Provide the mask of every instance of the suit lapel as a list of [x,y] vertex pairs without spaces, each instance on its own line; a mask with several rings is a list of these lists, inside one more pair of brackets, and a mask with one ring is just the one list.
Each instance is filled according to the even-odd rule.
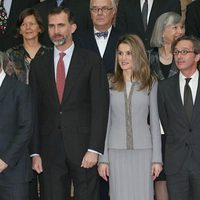
[[6,75],[6,77],[4,79],[0,88],[0,101],[3,99],[10,90],[9,87],[10,87],[8,79],[10,78]]
[[179,73],[177,73],[174,77],[174,85],[173,83],[174,89],[174,99],[172,99],[172,103],[173,102],[178,105],[176,107],[178,111],[176,112],[180,113],[180,115],[184,117],[186,123],[188,123],[189,122],[187,118],[187,115],[186,115],[182,100],[180,92],[179,77]]
[[109,50],[111,49],[115,49],[111,47],[114,45],[115,45],[116,41],[115,43],[115,38],[114,27],[112,27],[111,32],[109,36],[105,51],[103,57],[104,58],[110,55],[110,54]]
[[198,80],[198,84],[196,96],[194,104],[192,116],[192,120],[194,120],[196,115],[199,114],[200,108],[200,77]]
[[82,60],[85,59],[81,57],[79,53],[77,48],[75,47],[70,64],[68,73],[66,77],[65,83],[65,87],[64,91],[63,98],[62,102],[64,102],[67,98],[70,93],[70,92],[74,85],[78,80],[78,76],[79,77],[81,73],[80,72],[82,66],[83,68]]
[[46,68],[46,72],[43,73],[46,74],[47,79],[49,79],[46,84],[48,84],[47,87],[49,87],[49,91],[50,90],[55,101],[53,101],[59,104],[59,100],[57,92],[55,77],[54,59],[54,57],[53,50],[51,54],[50,53],[49,59],[48,61],[45,70]]

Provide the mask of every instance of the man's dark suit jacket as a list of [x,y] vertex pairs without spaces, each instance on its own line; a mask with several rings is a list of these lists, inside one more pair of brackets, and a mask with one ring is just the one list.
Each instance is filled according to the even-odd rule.
[[[115,59],[116,45],[119,38],[121,34],[120,33],[116,28],[112,27],[112,28],[107,44],[103,57],[103,61],[106,71],[106,73],[112,73],[114,70],[115,63]],[[75,34],[74,41],[75,39],[75,44],[77,44],[77,46],[88,49],[95,52],[101,57],[96,41],[94,34],[94,30],[95,29],[91,28],[86,31],[82,33]]]
[[39,0],[12,0],[9,17],[8,16],[7,26],[5,34],[1,34],[0,32],[0,50],[3,51],[4,51],[20,43],[22,41],[18,38],[16,38],[16,24],[20,13],[26,8],[32,7],[33,6],[40,2]]
[[28,145],[31,137],[32,131],[32,108],[30,91],[28,87],[22,83],[18,81],[14,80],[7,76],[6,76],[0,88],[0,157],[4,162],[8,164],[8,168],[5,169],[0,175],[0,184],[4,185],[9,184],[24,183],[30,181],[32,175],[31,162],[28,149]]
[[155,23],[158,17],[162,14],[169,11],[173,11],[178,13],[181,14],[181,8],[180,1],[178,0],[154,0],[150,14],[150,15],[146,32],[144,29],[142,18],[140,2],[140,0],[120,0],[119,2],[116,20],[116,26],[121,32],[126,33],[130,33],[138,35],[143,41],[145,45],[146,49],[150,49],[150,40],[154,26]]
[[197,2],[197,0],[193,2],[188,5],[186,11],[186,18],[185,23],[186,35],[192,35],[197,37],[200,38],[200,11],[199,13],[200,9],[200,1],[198,0]]
[[[87,30],[91,25],[92,24],[91,21],[89,9],[89,4],[90,0],[64,0],[62,4],[61,5],[65,7],[67,7],[73,12],[77,26],[77,31],[80,32]],[[45,31],[41,36],[41,43],[44,45],[49,46],[53,46],[53,45],[49,38],[48,33],[48,15],[49,11],[56,7],[56,0],[49,0],[42,2],[35,6],[35,8],[39,13],[42,19],[44,25]]]
[[179,73],[172,77],[159,82],[158,91],[158,102],[160,119],[166,136],[165,155],[165,171],[167,175],[176,174],[181,168],[188,154],[188,149],[192,148],[195,157],[200,167],[200,80],[198,83],[198,87],[192,117],[191,122],[188,121],[183,105],[180,93],[179,82]]
[[52,148],[57,148],[55,147],[48,146],[48,139],[50,134],[58,134],[62,133],[65,148],[70,160],[74,163],[80,165],[83,157],[87,150],[91,149],[102,153],[104,149],[104,142],[106,131],[109,102],[108,85],[101,59],[95,54],[86,50],[75,47],[67,76],[66,77],[63,99],[60,105],[57,94],[54,69],[54,55],[52,50],[47,53],[42,57],[33,62],[31,66],[30,77],[30,82],[36,101],[37,109],[39,113],[38,118],[38,126],[35,131],[33,145],[32,153],[39,153],[43,159],[44,169],[46,164],[52,164]]

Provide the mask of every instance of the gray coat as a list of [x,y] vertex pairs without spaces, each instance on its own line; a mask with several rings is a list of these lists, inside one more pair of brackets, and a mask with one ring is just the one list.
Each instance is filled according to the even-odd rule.
[[[154,83],[150,92],[146,90],[138,91],[139,85],[136,81],[133,91],[131,99],[131,119],[132,129],[133,149],[147,149],[152,148],[152,162],[162,163],[161,148],[161,135],[160,131],[158,111],[157,104],[157,82]],[[127,129],[125,103],[124,91],[117,91],[110,88],[110,104],[109,117],[107,129],[107,134],[105,144],[104,154],[100,158],[99,162],[109,162],[108,153],[108,149],[127,149]],[[150,117],[150,123],[148,123],[148,113]]]

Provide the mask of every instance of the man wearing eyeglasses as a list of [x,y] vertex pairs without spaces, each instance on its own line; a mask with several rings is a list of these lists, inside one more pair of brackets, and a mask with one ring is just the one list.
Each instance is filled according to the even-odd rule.
[[165,170],[170,200],[200,200],[200,120],[200,87],[199,72],[197,68],[200,57],[200,42],[197,38],[190,36],[183,36],[175,41],[172,47],[175,62],[180,72],[171,78],[159,82],[158,93],[158,102],[160,118],[165,134],[166,132]]
[[104,65],[107,73],[111,73],[114,71],[115,59],[115,48],[117,41],[121,34],[120,33],[116,28],[112,26],[112,25],[116,11],[116,5],[115,0],[91,0],[90,3],[90,12],[93,25],[93,27],[92,27],[86,31],[79,34],[75,34],[75,44],[76,44],[81,47],[91,50],[97,53],[103,60]]

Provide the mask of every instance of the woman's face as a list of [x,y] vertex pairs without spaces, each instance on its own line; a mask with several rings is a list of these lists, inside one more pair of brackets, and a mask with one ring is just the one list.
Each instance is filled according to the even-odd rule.
[[178,38],[184,35],[185,31],[184,25],[181,23],[176,23],[178,24],[166,26],[163,32],[163,36],[164,44],[171,44]]
[[127,70],[131,70],[132,71],[134,63],[133,57],[133,53],[134,53],[131,49],[129,45],[124,43],[121,43],[118,47],[117,55],[118,61],[118,62],[120,66],[123,71]]
[[38,38],[38,36],[41,31],[41,30],[38,23],[37,22],[34,15],[29,15],[31,16],[26,16],[23,21],[23,22],[20,27],[20,34],[22,35],[23,39],[27,40],[31,40],[37,38]]

